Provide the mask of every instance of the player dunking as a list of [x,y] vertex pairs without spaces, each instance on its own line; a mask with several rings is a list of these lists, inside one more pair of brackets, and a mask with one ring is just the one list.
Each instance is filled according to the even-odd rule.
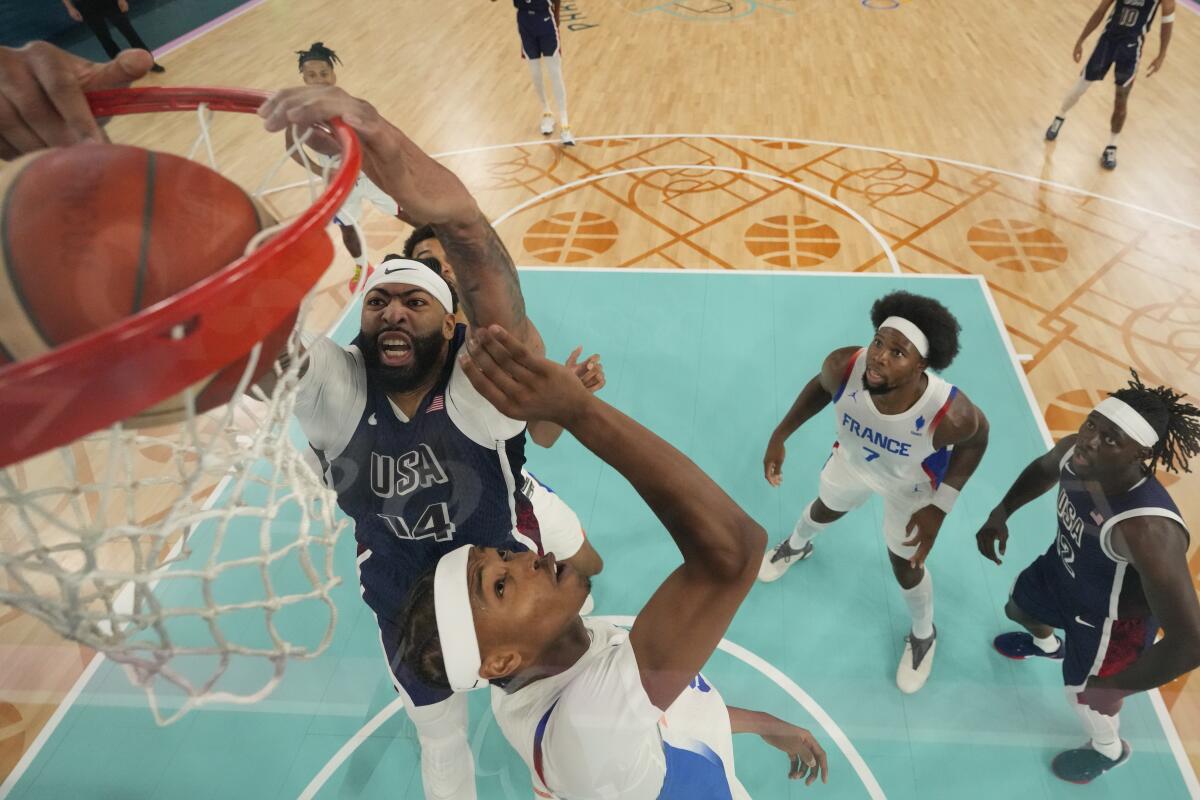
[[[363,273],[370,270],[368,258],[354,226],[359,222],[363,202],[369,202],[388,217],[395,217],[399,211],[395,201],[373,183],[364,172],[359,175],[354,189],[333,220],[338,225],[345,247],[355,262],[355,271],[348,285],[349,291],[354,292]],[[307,50],[297,51],[300,72],[303,82],[309,86],[334,86],[337,82],[335,65],[342,63],[336,53],[321,42],[314,42]],[[315,174],[322,174],[331,158],[317,152],[315,163],[310,161],[309,167]],[[287,146],[292,148],[293,140],[290,129],[286,133]],[[303,159],[297,154],[292,158],[303,165]]]
[[988,420],[961,391],[927,370],[945,370],[958,353],[959,323],[938,301],[905,292],[893,292],[877,301],[870,312],[876,332],[869,346],[836,349],[825,360],[820,372],[809,382],[771,436],[764,458],[764,476],[774,486],[780,485],[787,437],[827,405],[833,402],[837,439],[821,473],[818,498],[809,504],[789,536],[764,555],[759,580],[775,581],[795,562],[809,558],[813,551],[812,539],[826,527],[876,494],[884,499],[883,531],[892,568],[913,621],[896,675],[897,686],[906,693],[917,692],[929,678],[936,646],[932,576],[924,563],[958,494],[982,459],[988,442]]
[[[295,410],[344,511],[354,519],[362,597],[376,614],[388,663],[421,741],[422,777],[427,797],[466,798],[475,797],[473,761],[466,737],[466,699],[426,683],[406,668],[396,655],[401,607],[412,581],[463,543],[548,552],[531,504],[520,481],[524,460],[524,424],[504,415],[476,391],[464,375],[459,357],[467,327],[456,322],[456,296],[448,283],[425,263],[395,258],[382,263],[365,285],[360,334],[348,349],[320,336],[306,345],[308,363],[301,379]],[[260,111],[272,131],[340,116],[358,132],[371,176],[413,219],[431,223],[458,270],[467,316],[473,327],[504,323],[525,340],[534,337],[511,258],[462,183],[368,105],[333,87],[316,86],[280,91]],[[583,574],[597,568],[580,549],[572,559]]]
[[753,583],[759,553],[766,543],[762,529],[694,464],[666,442],[586,391],[568,368],[539,357],[497,325],[476,330],[464,370],[479,392],[505,413],[523,419],[553,419],[626,478],[667,528],[684,559],[637,615],[631,631],[579,616],[578,609],[588,591],[588,580],[553,558],[466,545],[442,557],[435,570],[416,584],[408,602],[402,649],[406,664],[428,681],[464,691],[493,684],[492,708],[501,730],[535,775],[538,797],[685,800],[700,798],[748,799],[734,772],[732,732],[753,732],[789,756],[789,777],[811,783],[828,772],[825,754],[807,731],[766,714],[728,706],[707,677],[700,674]]
[[[1060,111],[1046,131],[1045,138],[1051,141],[1057,139],[1069,110],[1076,104],[1092,83],[1103,79],[1111,67],[1115,66],[1116,97],[1110,125],[1111,137],[1101,156],[1101,165],[1108,170],[1115,169],[1118,137],[1125,123],[1129,95],[1133,87],[1144,43],[1160,4],[1160,0],[1100,0],[1099,5],[1090,17],[1074,47],[1073,58],[1077,63],[1081,60],[1084,41],[1099,24],[1106,10],[1113,6],[1105,27],[1079,79],[1064,99]],[[1147,77],[1154,75],[1162,66],[1172,34],[1175,0],[1161,0],[1163,11],[1159,52],[1147,70]]]
[[555,118],[546,95],[541,64],[545,64],[559,112],[560,138],[563,145],[570,146],[576,145],[569,124],[562,66],[560,29],[559,24],[561,0],[512,0],[517,12],[517,28],[521,43],[522,56],[529,67],[534,89],[543,107],[540,129],[543,136],[549,136],[554,132]]
[[[1200,666],[1200,604],[1194,591],[1187,558],[1189,535],[1177,507],[1155,476],[1156,467],[1187,471],[1188,459],[1200,452],[1200,409],[1181,402],[1182,396],[1166,387],[1145,387],[1135,374],[1127,387],[1111,394],[1090,413],[1079,430],[1027,466],[977,534],[979,551],[998,564],[1008,540],[1007,519],[1014,511],[1058,485],[1057,535],[1053,544],[1018,576],[1004,611],[1027,631],[1002,634],[994,642],[997,651],[1013,659],[1043,657],[1062,661],[1068,696],[1091,740],[1082,748],[1061,752],[1051,765],[1059,779],[1085,784],[1129,759],[1131,746],[1120,738],[1118,715],[1124,696],[1158,687]],[[1056,628],[1064,631],[1064,640],[1053,634]],[[1165,636],[1155,643],[1160,626]]]

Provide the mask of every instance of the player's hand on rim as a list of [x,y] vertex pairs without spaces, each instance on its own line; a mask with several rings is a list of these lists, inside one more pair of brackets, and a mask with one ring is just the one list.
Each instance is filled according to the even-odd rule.
[[[994,509],[976,535],[978,551],[986,558],[998,564],[1002,564],[1001,557],[1005,556],[1008,533],[1005,515],[1001,509]],[[997,543],[999,549],[997,554]]]
[[284,89],[273,95],[258,110],[268,131],[280,131],[293,124],[302,130],[338,117],[357,132],[362,143],[363,171],[395,201],[401,209],[399,216],[412,224],[486,226],[486,222],[473,198],[459,179],[449,170],[426,154],[400,130],[383,118],[370,103],[352,96],[335,86],[304,86]]
[[517,419],[551,421],[566,427],[583,412],[592,395],[570,368],[535,355],[522,343],[497,324],[474,330],[465,350],[459,357],[463,370],[476,389],[504,415]]
[[99,124],[92,114],[85,96],[87,91],[125,87],[148,72],[153,64],[153,57],[145,50],[125,50],[110,62],[100,63],[78,57],[39,40],[20,48],[0,47],[0,159],[11,160],[23,154],[48,147],[65,146],[89,141],[104,142],[106,138]]

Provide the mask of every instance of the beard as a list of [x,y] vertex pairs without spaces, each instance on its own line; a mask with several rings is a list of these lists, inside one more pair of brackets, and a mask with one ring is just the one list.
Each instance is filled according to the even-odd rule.
[[365,342],[364,358],[369,378],[379,384],[385,392],[406,392],[414,390],[427,381],[431,374],[442,366],[442,352],[447,342],[438,330],[423,336],[410,335],[412,358],[408,364],[401,366],[389,366],[381,363],[378,350],[378,337],[389,330],[385,329],[367,338]]
[[865,372],[861,379],[862,387],[870,395],[875,396],[887,394],[892,391],[895,387],[886,383],[878,386],[873,386],[868,383]]

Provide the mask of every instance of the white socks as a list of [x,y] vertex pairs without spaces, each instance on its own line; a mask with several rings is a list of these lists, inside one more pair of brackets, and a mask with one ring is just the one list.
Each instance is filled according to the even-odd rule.
[[1084,730],[1091,739],[1091,746],[1098,752],[1112,760],[1116,760],[1121,756],[1123,749],[1119,734],[1119,715],[1110,716],[1104,715],[1079,702],[1078,694],[1068,689],[1068,699],[1083,723]]
[[476,800],[474,759],[467,737],[468,717],[467,694],[458,693],[443,701],[432,705],[416,707],[406,704],[405,708],[416,728],[421,750],[421,772],[425,798],[429,800]]
[[1110,139],[1109,146],[1116,147],[1118,138],[1120,134],[1116,132],[1112,132]]
[[1044,638],[1040,638],[1030,635],[1035,645],[1044,652],[1048,654],[1056,652],[1060,646],[1059,641],[1053,633],[1049,636]]
[[551,111],[545,91],[541,67],[542,58],[535,59],[527,59],[527,63],[530,71],[534,89],[543,107],[544,113],[551,113]]
[[1087,90],[1091,82],[1081,75],[1077,82],[1071,89],[1063,101],[1060,110],[1060,116],[1065,116],[1068,111],[1074,106]]
[[789,538],[789,546],[795,550],[802,550],[821,531],[831,523],[818,523],[813,520],[811,515],[812,503],[810,503],[802,514]]
[[556,104],[559,112],[559,121],[561,126],[569,128],[565,85],[563,77],[561,56],[557,54],[539,59],[546,62],[547,69],[549,73]]
[[933,584],[931,572],[927,566],[921,581],[914,587],[910,589],[901,588],[901,592],[910,612],[912,620],[912,635],[919,639],[927,639],[933,635]]

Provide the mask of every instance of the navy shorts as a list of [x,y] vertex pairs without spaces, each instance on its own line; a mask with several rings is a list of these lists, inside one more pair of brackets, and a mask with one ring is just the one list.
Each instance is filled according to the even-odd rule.
[[1120,672],[1134,662],[1143,651],[1153,643],[1158,631],[1158,624],[1154,617],[1115,619],[1095,615],[1071,606],[1067,598],[1058,589],[1058,578],[1053,560],[1059,557],[1052,547],[1020,573],[1012,590],[1011,599],[1025,614],[1042,623],[1064,631],[1063,679],[1067,687],[1082,688],[1092,674],[1106,676]]
[[517,15],[517,26],[521,40],[523,56],[528,59],[536,59],[544,56],[548,57],[556,55],[559,50],[559,38],[557,29],[552,16],[547,16],[522,10],[518,10]]
[[1115,81],[1118,86],[1124,87],[1130,85],[1136,76],[1143,40],[1139,37],[1114,40],[1106,33],[1101,36],[1084,69],[1084,77],[1089,81],[1100,81],[1105,77],[1110,67],[1115,66]]

